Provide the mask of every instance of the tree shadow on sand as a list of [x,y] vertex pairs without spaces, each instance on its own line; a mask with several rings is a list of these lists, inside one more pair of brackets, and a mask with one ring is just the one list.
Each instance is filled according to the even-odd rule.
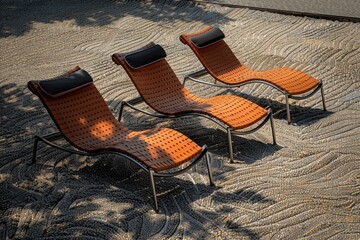
[[177,21],[192,22],[198,22],[210,24],[213,23],[219,24],[229,22],[229,18],[218,12],[206,10],[200,4],[190,1],[178,0],[170,1],[159,1],[155,0],[151,1],[121,1],[107,0],[103,1],[93,0],[84,1],[80,0],[70,1],[58,1],[54,0],[50,1],[32,0],[25,1],[19,0],[6,0],[1,2],[0,17],[0,37],[17,36],[21,36],[31,29],[33,23],[52,23],[58,21],[74,20],[76,26],[103,26],[108,25],[115,21],[120,19],[125,16],[130,15],[155,22],[160,21],[165,21],[169,23]]
[[[258,234],[250,229],[228,222],[219,222],[213,219],[221,219],[222,214],[226,215],[234,211],[230,206],[234,204],[248,203],[253,204],[266,204],[273,201],[260,194],[248,190],[246,195],[239,197],[239,193],[222,193],[220,188],[210,187],[200,182],[193,183],[185,178],[173,178],[167,181],[163,179],[157,180],[161,213],[157,214],[152,210],[149,197],[150,190],[146,180],[146,174],[142,171],[135,172],[120,158],[109,155],[96,159],[91,159],[94,163],[77,170],[68,170],[73,166],[73,162],[77,161],[75,157],[66,158],[61,161],[70,162],[56,167],[44,164],[44,155],[40,156],[40,161],[31,167],[24,165],[18,166],[32,173],[18,181],[8,181],[1,185],[1,192],[6,192],[0,199],[1,203],[2,222],[6,224],[3,235],[15,239],[28,238],[55,237],[59,238],[72,237],[100,237],[104,239],[120,237],[128,239],[146,239],[150,237],[175,237],[182,234],[182,229],[179,225],[186,226],[186,236],[194,239],[210,237],[217,230],[226,228],[228,232],[233,232],[252,239],[258,239]],[[224,212],[214,211],[198,204],[206,198],[225,204]],[[41,178],[48,172],[53,173],[53,178],[47,178],[47,184],[41,189],[35,186],[30,188],[30,182],[37,178]]]

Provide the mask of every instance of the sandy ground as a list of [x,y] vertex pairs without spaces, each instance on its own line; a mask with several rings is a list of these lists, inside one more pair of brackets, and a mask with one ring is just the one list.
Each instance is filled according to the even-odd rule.
[[[360,169],[359,165],[360,113],[360,25],[348,22],[344,23],[281,15],[244,9],[234,9],[212,5],[202,5],[186,1],[124,2],[112,0],[100,1],[45,1],[17,1],[1,1],[0,76],[1,123],[0,131],[0,239],[152,239],[360,239]],[[24,164],[31,159],[33,135],[54,132],[56,128],[39,101],[26,87],[27,81],[52,77],[77,64],[92,74],[96,85],[114,113],[118,112],[119,101],[137,96],[137,92],[122,68],[114,64],[109,56],[113,53],[132,50],[151,41],[161,44],[168,53],[167,59],[179,77],[201,66],[191,51],[178,40],[180,33],[198,30],[205,25],[218,25],[225,33],[227,42],[244,64],[256,70],[263,70],[276,67],[289,67],[303,71],[324,81],[328,112],[321,111],[320,93],[304,101],[292,101],[292,115],[296,124],[288,125],[286,119],[284,97],[265,85],[249,85],[240,89],[224,90],[188,83],[187,87],[198,96],[211,96],[219,94],[233,94],[247,98],[265,107],[270,105],[275,113],[275,124],[279,146],[272,146],[269,125],[248,136],[234,138],[236,164],[228,164],[225,133],[210,121],[198,118],[184,118],[173,121],[163,121],[129,111],[125,115],[124,122],[132,129],[170,127],[182,132],[201,144],[207,144],[214,158],[213,164],[216,187],[209,187],[204,166],[175,178],[157,180],[161,213],[157,215],[151,208],[147,175],[123,159],[109,155],[100,157],[79,157],[46,147],[39,151],[37,163],[31,166]]]

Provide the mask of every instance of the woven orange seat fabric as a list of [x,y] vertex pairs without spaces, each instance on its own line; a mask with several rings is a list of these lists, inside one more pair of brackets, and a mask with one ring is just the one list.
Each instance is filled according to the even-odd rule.
[[[44,104],[59,130],[66,139],[75,147],[86,152],[95,152],[103,150],[116,151],[130,156],[156,172],[170,169],[190,160],[191,160],[203,150],[194,142],[182,134],[174,130],[166,128],[141,131],[130,131],[117,121],[110,111],[104,100],[96,88],[93,83],[83,87],[75,91],[59,97],[52,98],[43,93],[40,88],[38,81],[29,81],[29,89],[38,96]],[[75,68],[69,73],[79,70],[79,68]]]
[[261,72],[256,72],[241,64],[224,40],[222,39],[205,47],[198,47],[191,41],[191,37],[195,37],[208,32],[214,28],[210,26],[195,33],[187,34],[183,34],[180,36],[180,40],[191,48],[201,62],[205,69],[217,80],[223,83],[231,85],[235,85],[255,80],[261,80],[274,85],[287,93],[291,95],[297,95],[305,93],[319,85],[319,81],[303,72],[288,68],[277,68]]
[[[257,122],[266,116],[268,111],[258,105],[240,97],[228,95],[217,96],[210,98],[201,98],[194,95],[185,88],[182,85],[174,72],[165,59],[159,60],[151,64],[136,69],[129,66],[123,58],[127,55],[117,53],[112,56],[114,62],[120,65],[125,69],[144,101],[157,112],[167,115],[173,115],[187,113],[200,113],[209,115],[223,122],[234,130],[246,128]],[[154,45],[149,44],[147,47]]]

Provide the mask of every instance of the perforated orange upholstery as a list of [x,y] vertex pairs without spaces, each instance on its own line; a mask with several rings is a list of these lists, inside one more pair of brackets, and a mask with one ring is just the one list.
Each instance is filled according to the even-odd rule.
[[274,85],[291,95],[297,95],[305,93],[314,88],[321,82],[303,72],[288,68],[277,68],[261,72],[256,72],[241,64],[224,40],[221,40],[208,46],[200,48],[195,45],[190,39],[195,36],[202,34],[212,29],[213,27],[209,26],[200,31],[189,34],[183,34],[180,36],[180,40],[191,48],[201,62],[205,69],[217,80],[226,84],[233,85],[248,82],[254,80],[262,80]]
[[113,62],[120,65],[125,69],[144,101],[157,112],[168,115],[173,115],[185,113],[201,113],[209,115],[223,122],[234,130],[245,128],[255,123],[267,115],[267,110],[245,99],[235,96],[227,95],[217,96],[210,98],[200,98],[192,94],[182,85],[174,72],[165,59],[162,59],[151,64],[135,69],[130,67],[124,60],[125,54],[117,54],[112,55]]
[[93,83],[75,91],[57,98],[51,98],[45,95],[40,89],[37,81],[30,81],[29,86],[30,90],[38,96],[44,104],[59,130],[70,143],[79,149],[88,152],[94,152],[104,150],[111,150],[126,154],[141,162],[141,163],[157,172],[175,167],[192,159],[201,152],[201,147],[182,134],[174,130],[166,128],[141,131],[130,131],[117,121],[110,111],[104,100],[96,88]]

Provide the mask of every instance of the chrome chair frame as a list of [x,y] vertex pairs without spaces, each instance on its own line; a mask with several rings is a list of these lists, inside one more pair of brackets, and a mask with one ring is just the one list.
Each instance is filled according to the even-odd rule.
[[215,78],[214,83],[207,82],[196,78],[196,77],[200,77],[209,74],[206,69],[203,69],[196,71],[185,76],[183,81],[183,85],[184,87],[187,80],[191,80],[195,82],[212,86],[224,88],[234,88],[243,86],[248,84],[259,83],[265,84],[274,88],[280,92],[285,95],[286,105],[287,121],[289,125],[291,122],[291,115],[290,110],[289,99],[302,100],[310,97],[316,93],[320,88],[321,90],[322,102],[323,106],[323,110],[326,111],[326,107],[323,86],[323,84],[321,80],[319,80],[319,83],[310,93],[298,96],[299,95],[292,95],[274,85],[262,80],[251,80],[251,81],[238,84],[231,85],[227,84],[218,84],[216,79]]
[[51,141],[56,140],[63,136],[60,132],[56,132],[43,136],[35,135],[32,160],[28,165],[33,165],[36,161],[38,145],[38,142],[41,141],[50,146],[61,150],[70,153],[87,156],[93,156],[105,154],[113,154],[118,155],[125,158],[135,164],[143,170],[149,174],[150,184],[151,189],[153,197],[154,210],[158,213],[159,209],[156,190],[155,181],[154,177],[172,177],[183,173],[195,166],[201,159],[205,156],[206,163],[209,177],[210,185],[213,186],[215,185],[213,179],[210,163],[210,157],[206,145],[203,146],[201,151],[199,155],[195,157],[189,165],[184,168],[174,172],[167,173],[159,172],[155,172],[138,161],[129,156],[125,154],[113,151],[102,150],[95,152],[86,152],[63,147]]
[[135,98],[128,101],[120,101],[120,108],[118,117],[118,121],[121,121],[121,119],[124,107],[126,106],[134,110],[145,114],[151,116],[159,118],[169,118],[173,119],[191,115],[194,116],[198,116],[206,118],[212,121],[221,127],[227,132],[228,144],[228,152],[230,163],[234,162],[233,150],[232,141],[232,135],[244,135],[252,133],[264,126],[266,122],[270,120],[273,142],[273,144],[276,145],[276,138],[272,113],[272,111],[269,107],[267,115],[263,119],[261,123],[252,129],[245,131],[241,132],[237,130],[233,130],[232,128],[216,119],[212,117],[205,114],[197,113],[185,113],[173,115],[168,115],[157,113],[151,113],[147,111],[137,108],[134,105],[144,102],[141,96]]

